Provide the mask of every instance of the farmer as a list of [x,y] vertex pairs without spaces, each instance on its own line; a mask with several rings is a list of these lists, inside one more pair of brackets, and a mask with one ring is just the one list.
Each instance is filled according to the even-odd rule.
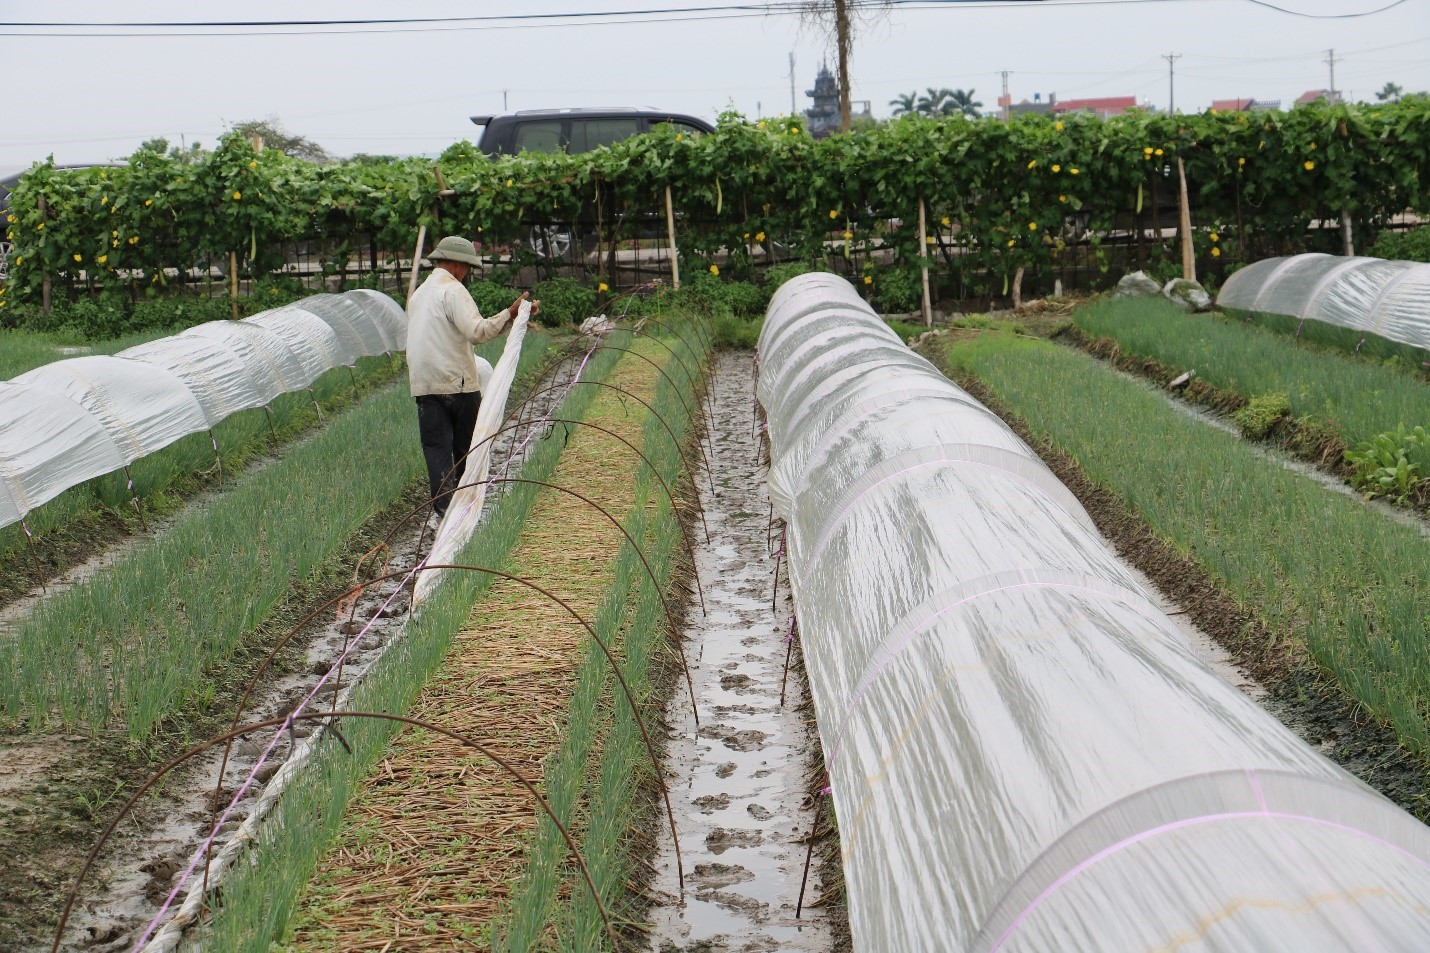
[[[411,390],[417,404],[421,442],[428,471],[430,489],[438,517],[445,513],[452,491],[458,483],[471,442],[480,403],[481,379],[472,346],[495,339],[515,318],[527,292],[494,317],[484,319],[464,283],[479,260],[472,242],[457,235],[443,238],[428,256],[435,269],[411,297],[406,308],[409,322],[407,352]],[[539,310],[539,301],[532,301],[530,315],[535,316]]]

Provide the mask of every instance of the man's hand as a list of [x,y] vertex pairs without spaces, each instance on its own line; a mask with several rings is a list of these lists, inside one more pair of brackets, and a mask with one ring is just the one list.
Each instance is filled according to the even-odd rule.
[[[529,292],[523,292],[520,297],[509,306],[507,310],[508,318],[508,323],[516,319],[521,303],[529,298]],[[534,305],[532,312],[533,316],[536,310]]]

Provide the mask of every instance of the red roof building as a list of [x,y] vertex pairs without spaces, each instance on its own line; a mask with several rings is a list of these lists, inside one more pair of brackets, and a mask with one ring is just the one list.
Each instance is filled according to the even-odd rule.
[[1215,100],[1211,103],[1211,109],[1217,112],[1236,112],[1247,111],[1251,106],[1254,100],[1248,98],[1243,99]]
[[1341,97],[1339,93],[1324,89],[1306,91],[1296,101],[1296,105],[1302,105],[1312,103],[1322,99],[1329,104],[1335,104],[1341,102]]
[[1091,111],[1102,119],[1138,108],[1135,95],[1115,97],[1091,98],[1062,100],[1051,106],[1054,113],[1063,113],[1079,111]]

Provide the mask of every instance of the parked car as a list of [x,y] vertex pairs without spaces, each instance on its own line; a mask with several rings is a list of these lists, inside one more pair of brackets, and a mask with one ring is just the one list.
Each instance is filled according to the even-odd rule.
[[[473,123],[484,127],[477,146],[488,156],[512,155],[522,152],[581,154],[650,131],[667,123],[690,135],[697,136],[714,131],[714,127],[704,120],[688,115],[641,107],[526,110],[503,115],[479,115],[470,117]],[[555,259],[567,258],[577,241],[570,227],[562,224],[534,223],[525,239],[536,255]],[[588,232],[578,223],[583,245],[594,245],[595,232]]]
[[715,131],[710,123],[692,116],[642,107],[625,108],[581,108],[528,110],[502,115],[480,115],[471,117],[472,123],[485,127],[477,145],[488,155],[509,155],[524,151],[548,153],[564,152],[579,154],[647,132],[663,124],[672,124],[679,130],[698,135]]

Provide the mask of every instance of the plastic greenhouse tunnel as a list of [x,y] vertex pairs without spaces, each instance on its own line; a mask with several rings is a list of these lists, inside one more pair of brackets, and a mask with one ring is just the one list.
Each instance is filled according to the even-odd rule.
[[795,607],[838,821],[854,948],[865,951],[964,950],[968,951],[1425,949],[1430,932],[1430,830],[1317,752],[1197,658],[1181,633],[1107,547],[1078,501],[1003,422],[906,346],[841,277],[814,273],[795,278],[774,294],[760,337],[757,394],[769,420],[771,499],[785,526]]
[[1255,313],[1282,315],[1344,328],[1430,351],[1430,264],[1363,257],[1344,257],[1315,253],[1261,260],[1229,276],[1218,297],[1220,307]]
[[52,362],[0,383],[0,526],[10,525],[69,488],[121,468],[188,435],[208,431],[225,418],[242,410],[264,407],[280,393],[305,389],[325,372],[367,357],[405,350],[406,320],[402,309],[388,296],[365,290],[336,295],[322,294],[239,321],[218,321],[200,325],[173,336],[127,349],[113,356],[76,357]]

